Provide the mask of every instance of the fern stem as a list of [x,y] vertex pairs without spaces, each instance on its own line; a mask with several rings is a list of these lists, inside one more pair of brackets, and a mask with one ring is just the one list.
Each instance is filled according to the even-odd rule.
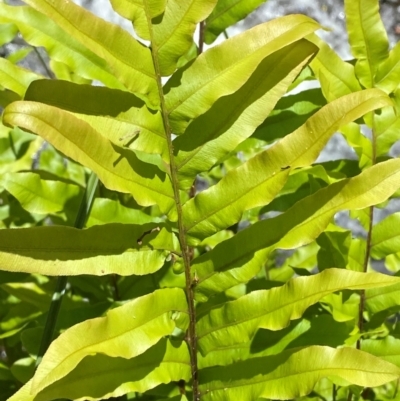
[[[370,252],[372,240],[373,221],[374,211],[374,206],[369,207],[369,221],[367,234],[366,245],[366,250],[364,259],[363,272],[367,272],[370,258]],[[363,315],[365,307],[366,298],[365,294],[365,290],[361,290],[360,294],[360,298],[358,318],[358,328],[361,336],[363,329]],[[372,114],[372,165],[376,165],[376,139],[375,118],[374,114]],[[359,337],[356,344],[356,348],[360,350],[361,348],[361,337]]]
[[199,401],[200,399],[198,376],[197,349],[196,322],[196,313],[194,292],[195,290],[195,282],[192,278],[191,271],[191,252],[186,240],[186,233],[183,222],[183,216],[178,177],[178,170],[175,162],[172,138],[172,129],[170,125],[167,107],[166,107],[162,83],[160,66],[158,60],[158,49],[153,37],[153,32],[151,28],[151,20],[149,11],[147,6],[145,6],[146,14],[150,33],[151,51],[156,78],[160,101],[160,105],[164,128],[168,149],[170,164],[170,176],[174,194],[175,205],[177,210],[178,236],[184,265],[185,275],[185,291],[188,304],[189,320],[189,325],[186,338],[189,350],[192,381],[193,401]]
[[[38,355],[35,366],[37,367],[40,363],[44,355],[53,339],[56,327],[58,316],[63,298],[65,293],[68,280],[67,276],[60,276],[57,280],[55,290],[53,294],[49,309],[48,315],[46,321],[44,331],[39,349]],[[87,217],[89,214],[91,206],[93,202],[95,192],[98,182],[97,176],[92,172],[89,178],[75,221],[74,227],[80,229],[84,227]]]

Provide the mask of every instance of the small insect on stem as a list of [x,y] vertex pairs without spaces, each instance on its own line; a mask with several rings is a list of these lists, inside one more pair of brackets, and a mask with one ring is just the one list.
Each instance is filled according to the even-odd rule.
[[280,170],[286,170],[290,168],[290,166],[285,166],[280,168],[282,169]]
[[125,147],[126,147],[130,145],[135,137],[140,134],[140,130],[136,130],[132,133],[130,133],[126,134],[119,138],[119,141],[123,141],[128,140],[127,142],[122,145]]

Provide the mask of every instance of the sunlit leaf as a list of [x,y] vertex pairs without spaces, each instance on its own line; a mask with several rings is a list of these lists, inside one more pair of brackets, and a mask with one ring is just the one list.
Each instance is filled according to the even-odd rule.
[[376,74],[375,78],[376,86],[377,87],[383,90],[387,93],[391,93],[399,86],[400,72],[400,44],[398,41],[394,47],[390,50],[389,57],[379,65]]
[[383,290],[378,288],[372,289],[366,291],[366,306],[367,310],[374,314],[383,311],[387,310],[394,307],[400,309],[399,294],[400,286],[399,284],[395,284],[388,287]]
[[126,359],[125,357],[113,358],[100,354],[86,357],[70,374],[41,391],[33,400],[38,401],[48,401],[63,397],[76,400],[100,400],[110,397],[117,397],[132,392],[144,392],[158,385],[182,380],[189,381],[190,377],[190,359],[187,345],[183,342],[179,343],[166,340],[161,341],[141,355],[131,359]]
[[400,213],[395,213],[388,216],[380,222],[374,226],[372,232],[371,255],[376,259],[382,259],[388,255],[400,252]]
[[134,225],[110,224],[95,226],[85,230],[80,230],[69,227],[53,226],[18,229],[0,230],[0,253],[1,257],[0,268],[7,271],[36,273],[48,275],[72,275],[89,274],[101,276],[105,274],[116,273],[122,275],[140,275],[153,273],[162,267],[167,256],[171,251],[175,251],[178,245],[173,234],[162,228],[159,232],[155,223],[147,225]]
[[179,58],[187,52],[193,43],[193,35],[196,28],[196,24],[204,20],[211,12],[217,0],[187,0],[183,2],[180,0],[163,0],[153,1],[143,0],[139,1],[125,0],[111,0],[114,9],[126,18],[132,21],[136,32],[144,39],[151,40],[154,53],[157,59],[161,75],[166,76],[170,75],[175,71]]
[[23,68],[16,65],[10,61],[4,58],[0,58],[0,78],[1,86],[16,93],[21,97],[23,97],[27,88],[32,81],[44,78],[40,75]]
[[88,11],[76,5],[71,1],[66,1],[61,3],[57,0],[26,0],[25,2],[51,19],[67,33],[90,50],[105,60],[113,73],[127,89],[134,93],[148,103],[150,107],[155,108],[159,105],[159,99],[150,50],[142,45],[127,32],[117,25],[108,22],[95,16]]
[[218,0],[217,4],[213,11],[207,19],[205,27],[205,42],[209,44],[213,42],[224,30],[243,19],[252,12],[259,6],[265,2],[265,0]]
[[16,35],[18,31],[18,29],[15,25],[14,23],[3,23],[1,24],[0,25],[0,46],[2,46],[7,43],[11,41]]
[[[76,367],[85,357],[95,354],[102,354],[110,357],[130,359],[141,354],[155,344],[164,336],[172,333],[175,327],[175,321],[181,315],[186,313],[186,299],[183,291],[179,289],[164,289],[131,301],[122,306],[108,311],[106,316],[86,321],[72,327],[59,336],[51,345],[37,371],[33,380],[32,389],[36,393],[64,377]],[[172,314],[176,310],[176,316]]]
[[74,113],[78,118],[87,122],[93,128],[103,136],[119,146],[124,146],[149,153],[162,154],[166,157],[167,151],[166,140],[161,115],[148,109],[144,102],[132,94],[124,91],[95,86],[74,84],[70,82],[53,80],[41,80],[30,85],[25,95],[24,100],[39,102],[60,108]]
[[230,346],[223,346],[210,352],[205,356],[199,355],[199,369],[219,365],[226,366],[239,361],[262,356],[275,355],[280,353],[286,350],[314,345],[333,346],[331,347],[341,346],[350,335],[352,327],[343,323],[338,323],[328,314],[315,315],[311,313],[311,317],[301,319],[297,321],[293,321],[284,329],[278,331],[274,331],[266,329],[259,329],[250,341]]
[[328,377],[335,382],[337,379],[342,386],[343,381],[366,387],[378,386],[398,378],[400,371],[396,366],[364,352],[349,348],[336,349],[325,347],[314,346],[305,349],[288,351],[278,355],[251,359],[228,366],[204,369],[199,373],[202,380],[200,388],[204,401],[225,401],[237,399],[255,400],[259,397],[271,399],[291,399],[309,394],[320,379],[324,377]]
[[317,302],[330,293],[345,289],[362,289],[388,286],[400,281],[399,278],[377,273],[362,273],[350,271],[343,269],[327,269],[321,273],[311,276],[294,278],[284,285],[270,290],[255,291],[240,298],[215,308],[199,320],[197,327],[199,348],[202,353],[206,354],[216,348],[238,344],[250,340],[254,335],[257,329],[262,328],[273,330],[279,330],[287,327],[290,321],[301,317],[305,310],[311,305]]
[[146,206],[157,203],[162,210],[169,210],[173,204],[172,186],[166,174],[160,171],[156,166],[143,162],[131,151],[115,145],[105,138],[84,121],[76,117],[70,113],[54,107],[35,102],[26,102],[15,102],[7,107],[3,116],[3,121],[10,125],[16,125],[40,135],[63,153],[93,170],[107,188],[127,193],[131,193],[139,204]]
[[179,171],[180,185],[185,188],[189,187],[198,173],[208,170],[254,132],[258,125],[262,123],[273,108],[277,100],[282,97],[290,84],[316,50],[315,46],[304,40],[301,40],[274,53],[263,60],[248,80],[238,91],[215,102],[211,109],[196,119],[189,125],[184,134],[175,139],[173,143],[176,155],[176,161]]
[[199,279],[197,287],[197,295],[199,299],[224,290],[240,283],[249,281],[260,269],[271,250],[276,248],[293,249],[311,242],[325,229],[331,219],[337,211],[347,209],[362,209],[383,202],[400,186],[400,160],[394,159],[377,165],[366,170],[356,177],[340,181],[324,188],[298,202],[286,212],[276,217],[258,222],[236,234],[234,237],[219,244],[211,251],[193,260],[192,270]]
[[9,6],[4,3],[0,3],[0,22],[8,22],[12,21],[18,28],[26,42],[34,46],[40,46],[44,47],[49,55],[53,60],[65,63],[69,68],[81,76],[90,79],[95,79],[110,87],[115,88],[124,89],[125,88],[112,74],[106,62],[94,52],[90,51],[84,44],[81,44],[55,24],[52,20],[47,18],[43,15],[30,7],[24,6]]
[[400,118],[399,119],[400,105],[400,91],[396,90],[391,97],[394,102],[394,107],[389,107],[383,108],[380,114],[376,114],[374,117],[376,141],[376,155],[379,156],[385,155],[389,152],[391,147],[399,140]]
[[380,91],[361,91],[346,96],[328,104],[308,119],[306,123],[291,134],[285,137],[274,145],[256,156],[236,169],[232,170],[217,184],[186,203],[183,208],[185,228],[189,235],[198,238],[203,238],[223,228],[227,228],[240,220],[242,214],[245,210],[266,204],[274,198],[285,182],[288,172],[292,168],[308,166],[314,162],[330,137],[340,126],[358,118],[369,111],[387,104],[388,100],[384,95],[379,100],[378,96],[384,93]]
[[317,45],[320,49],[317,55],[312,61],[310,65],[321,85],[322,92],[327,100],[330,101],[337,99],[347,94],[361,90],[361,87],[356,77],[353,65],[341,59],[330,46],[315,35],[313,35],[307,38]]
[[304,37],[320,27],[317,23],[305,16],[295,15],[290,15],[257,26],[241,34],[227,40],[220,45],[209,49],[201,55],[187,68],[174,74],[166,86],[166,106],[169,112],[171,125],[174,133],[181,134],[192,120],[207,111],[219,98],[233,93],[239,89],[252,74],[263,59],[274,52]]
[[104,198],[96,198],[91,209],[89,217],[86,226],[90,227],[95,225],[111,223],[136,224],[145,224],[153,222],[160,222],[160,219],[149,215],[140,210],[130,208],[123,206],[120,202]]
[[380,63],[388,57],[388,53],[389,45],[386,31],[379,13],[379,2],[375,0],[345,0],[346,25],[352,52],[357,61],[355,67],[356,74],[363,86],[369,88],[374,86],[374,77]]
[[0,184],[20,202],[22,207],[32,213],[51,214],[55,214],[61,212],[67,207],[68,202],[75,203],[75,210],[72,209],[73,212],[77,212],[78,205],[76,201],[79,201],[80,195],[80,190],[77,185],[69,184],[60,181],[46,180],[42,180],[38,174],[27,172],[25,173],[22,172],[18,173],[8,173],[0,178]]
[[383,339],[369,339],[363,340],[362,345],[362,349],[367,352],[393,364],[400,367],[400,339],[389,336]]

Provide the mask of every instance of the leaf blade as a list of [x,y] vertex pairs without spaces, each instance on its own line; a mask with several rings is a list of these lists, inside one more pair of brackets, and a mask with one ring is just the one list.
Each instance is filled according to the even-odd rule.
[[193,260],[192,271],[196,272],[199,282],[196,288],[196,297],[200,300],[204,300],[209,296],[241,283],[246,282],[256,275],[270,251],[277,248],[286,249],[293,249],[311,242],[324,230],[335,213],[340,210],[347,209],[362,209],[383,202],[400,186],[400,160],[392,159],[369,168],[356,177],[340,181],[321,189],[312,195],[298,202],[286,212],[276,217],[258,222],[236,234],[234,237],[219,244],[213,250]]
[[386,31],[379,13],[379,2],[375,0],[346,0],[345,5],[346,21],[350,44],[353,55],[357,60],[355,68],[358,77],[360,81],[365,87],[370,88],[374,86],[375,78],[375,74],[380,63],[388,57],[388,51],[389,45]]
[[149,107],[157,108],[159,104],[159,99],[153,64],[150,51],[117,25],[105,21],[95,16],[88,11],[76,5],[71,0],[60,3],[56,0],[27,0],[26,3],[56,22],[65,32],[84,45],[90,50],[105,60],[117,78],[124,84],[126,88],[134,93],[148,103]]
[[281,287],[276,287],[270,290],[255,291],[236,300],[228,302],[210,311],[208,315],[201,318],[198,323],[198,342],[200,350],[204,355],[213,350],[251,340],[257,329],[262,328],[276,331],[287,327],[290,321],[300,318],[306,309],[330,293],[346,289],[364,289],[389,286],[400,282],[399,278],[377,273],[363,273],[342,269],[330,268],[316,275],[299,277],[292,279]]
[[0,21],[5,22],[12,21],[18,28],[25,40],[30,44],[34,46],[43,46],[53,61],[64,63],[72,71],[86,79],[98,80],[108,86],[113,88],[126,89],[111,73],[105,61],[95,53],[91,51],[67,34],[51,20],[29,6],[9,6],[0,2]]
[[172,128],[176,134],[181,134],[192,120],[207,111],[218,98],[232,93],[239,89],[253,72],[262,59],[285,46],[303,38],[320,27],[316,22],[304,16],[297,15],[280,18],[273,21],[262,24],[244,33],[229,39],[220,45],[209,49],[198,57],[188,68],[175,74],[168,82],[165,88],[165,98]]
[[1,270],[36,273],[48,275],[72,275],[89,274],[101,276],[105,274],[117,274],[125,276],[133,274],[140,275],[153,273],[162,267],[169,251],[161,249],[157,244],[157,236],[164,246],[172,251],[176,248],[176,241],[172,233],[168,233],[164,228],[159,233],[156,225],[152,223],[147,225],[135,225],[109,224],[98,226],[94,226],[88,229],[80,230],[71,227],[57,226],[49,226],[0,230],[0,238]]
[[86,358],[67,376],[40,392],[34,401],[48,401],[63,397],[70,399],[81,399],[96,400],[112,397],[117,397],[132,392],[138,392],[142,393],[158,385],[183,380],[190,381],[190,360],[187,346],[184,342],[178,345],[162,339],[160,342],[138,357],[127,360],[123,358],[111,358],[99,354],[95,356]]
[[284,95],[288,87],[309,59],[315,53],[316,48],[306,40],[300,40],[268,56],[262,61],[248,80],[240,89],[231,95],[221,98],[205,113],[193,121],[182,135],[178,136],[174,141],[174,150],[179,171],[180,185],[186,187],[192,184],[194,178],[198,173],[206,171],[232,151],[245,139],[249,137],[268,115],[279,98]]
[[[160,112],[155,112],[148,109],[144,102],[129,92],[102,87],[87,85],[80,85],[65,81],[57,80],[40,80],[30,85],[23,100],[40,102],[52,106],[74,113],[79,118],[87,122],[104,137],[109,139],[116,145],[154,154],[162,154],[167,162],[167,148],[164,129]],[[120,139],[127,137],[126,144]]]
[[[42,362],[39,366],[32,383],[32,391],[37,393],[65,376],[74,369],[83,358],[94,353],[100,353],[112,357],[119,357],[129,359],[141,354],[155,344],[164,336],[171,333],[175,328],[175,322],[170,316],[170,312],[175,311],[186,313],[187,307],[185,295],[181,289],[164,289],[157,290],[151,294],[135,299],[122,306],[109,311],[106,316],[86,321],[72,327],[59,336],[51,345],[43,358]],[[140,338],[141,341],[131,342],[135,338]]]
[[[290,399],[309,394],[317,382],[324,377],[344,379],[348,382],[362,386],[369,387],[378,386],[398,378],[399,369],[393,365],[369,354],[348,347],[339,349],[314,346],[297,351],[286,352],[276,356],[252,359],[229,367],[215,367],[202,372],[202,376],[206,383],[199,386],[206,401],[211,400],[224,401],[241,398],[246,399],[257,399],[258,397],[274,399]],[[259,370],[261,366],[262,373],[257,376],[255,372]],[[281,385],[284,380],[285,385]]]
[[208,45],[215,41],[220,34],[229,27],[233,25],[244,18],[264,2],[264,0],[219,0],[215,8],[206,21],[205,41]]
[[162,210],[169,210],[174,204],[172,187],[166,174],[153,165],[143,162],[132,152],[112,144],[109,140],[103,137],[87,123],[67,112],[41,103],[24,101],[26,102],[14,102],[4,110],[3,121],[8,125],[19,125],[24,128],[39,134],[57,148],[70,157],[91,169],[108,188],[119,191],[132,194],[137,202],[144,206],[158,204]]
[[289,172],[281,168],[288,166],[295,168],[308,166],[315,161],[332,134],[336,132],[340,127],[360,117],[371,110],[390,104],[390,100],[379,90],[370,92],[366,91],[358,92],[345,96],[326,105],[308,119],[306,123],[265,151],[260,153],[242,165],[231,171],[217,184],[201,193],[183,205],[185,230],[188,234],[196,238],[203,238],[230,226],[239,221],[244,211],[259,206],[263,206],[273,199],[286,181]]

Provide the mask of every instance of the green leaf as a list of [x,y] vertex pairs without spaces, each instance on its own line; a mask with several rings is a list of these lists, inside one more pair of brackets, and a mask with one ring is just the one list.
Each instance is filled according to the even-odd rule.
[[1,362],[0,363],[0,381],[4,381],[13,380],[13,376],[8,366]]
[[154,1],[142,0],[137,1],[131,0],[110,0],[112,6],[115,11],[125,18],[129,20],[133,23],[135,31],[140,37],[146,40],[151,40],[150,23],[151,25],[153,18],[160,17],[164,20],[165,14],[164,16],[167,0],[152,0]]
[[361,131],[361,126],[355,123],[351,123],[339,129],[349,145],[353,148],[357,155],[359,160],[359,165],[361,169],[367,168],[373,165],[373,150],[372,141],[365,136]]
[[292,174],[288,178],[284,186],[277,197],[267,205],[260,210],[261,215],[270,211],[285,211],[291,207],[300,200],[314,193],[322,187],[325,187],[327,183],[332,183],[325,170],[321,165],[313,165],[312,167],[308,167],[292,171]]
[[196,174],[208,170],[253,133],[257,126],[263,122],[273,108],[277,100],[284,95],[288,87],[316,50],[315,46],[304,40],[300,40],[280,50],[265,58],[259,65],[245,84],[236,92],[217,100],[208,111],[196,119],[189,125],[184,134],[176,138],[173,143],[181,186],[187,188],[191,186]]
[[144,206],[158,204],[163,211],[169,210],[173,204],[173,193],[171,184],[165,173],[161,172],[156,166],[143,162],[131,151],[115,145],[101,135],[86,122],[79,119],[70,113],[54,107],[35,102],[25,102],[13,102],[4,110],[3,121],[9,125],[16,125],[28,130],[39,134],[54,146],[65,154],[93,170],[107,188],[118,191],[132,194],[137,202]]
[[28,357],[26,358],[22,358],[18,360],[12,365],[11,370],[12,373],[16,379],[22,383],[25,383],[29,381],[32,377],[34,373],[35,369],[35,361],[32,357]]
[[22,98],[24,95],[26,90],[31,82],[38,79],[44,78],[40,75],[23,68],[16,65],[10,61],[4,58],[0,58],[0,78],[1,86],[16,93]]
[[19,201],[22,207],[31,213],[46,214],[56,214],[61,212],[72,205],[68,206],[69,201],[75,205],[70,212],[76,212],[80,196],[80,190],[78,186],[73,184],[67,184],[61,181],[47,180],[41,180],[40,175],[29,172],[21,172],[19,173],[6,173],[0,180],[0,184]]
[[400,108],[400,91],[396,90],[391,97],[394,102],[394,107],[389,107],[383,108],[380,114],[375,114],[374,118],[375,128],[374,127],[376,138],[376,156],[380,156],[385,155],[389,152],[391,147],[398,141],[399,137],[398,133],[400,128],[400,120],[399,116]]
[[256,130],[251,137],[256,138],[268,142],[268,143],[281,138],[294,131],[306,122],[306,120],[310,117],[323,106],[326,105],[326,101],[322,93],[320,88],[316,88],[302,91],[296,94],[286,96],[279,100],[274,109],[267,118]]
[[320,248],[317,255],[318,266],[319,272],[327,268],[336,267],[345,269],[347,265],[349,249],[352,239],[351,231],[340,232],[336,231],[325,231],[318,237],[316,241]]
[[3,271],[0,271],[0,284],[18,282],[22,282],[30,275],[26,274],[20,273],[15,273]]
[[376,73],[375,80],[376,84],[375,86],[383,90],[387,93],[391,93],[398,88],[399,84],[400,76],[400,44],[398,41],[394,47],[390,50],[389,57],[379,65]]
[[390,285],[400,281],[399,278],[377,273],[362,273],[332,268],[312,276],[292,278],[286,285],[268,290],[255,291],[240,298],[215,308],[199,320],[197,327],[199,350],[205,355],[212,350],[248,341],[253,337],[257,329],[262,328],[272,330],[279,330],[288,326],[290,321],[301,317],[304,312],[309,306],[314,304],[330,293],[346,289],[360,289],[373,288]]
[[325,347],[314,346],[305,349],[288,351],[278,355],[252,359],[228,366],[208,368],[200,372],[201,382],[200,389],[203,401],[225,401],[237,399],[255,400],[259,397],[273,399],[291,399],[309,394],[320,379],[328,377],[335,382],[339,379],[339,385],[345,382],[367,387],[375,387],[397,379],[400,374],[400,370],[394,365],[364,352],[349,348],[336,349]]
[[0,90],[0,106],[4,108],[9,104],[13,102],[14,101],[20,100],[21,98],[18,94],[12,91],[8,90]]
[[276,355],[286,350],[308,346],[316,345],[336,347],[342,345],[350,335],[353,328],[345,323],[339,323],[334,320],[330,314],[325,314],[319,315],[311,314],[307,318],[303,318],[298,321],[292,321],[289,326],[284,329],[277,331],[273,331],[265,329],[259,329],[251,340],[247,342],[227,347],[218,348],[204,356],[199,353],[199,368],[202,369],[208,367],[219,365],[226,366],[239,361],[261,356]]
[[48,294],[38,285],[35,283],[30,282],[26,283],[9,283],[0,285],[2,289],[9,294],[14,296],[24,302],[32,305],[43,312],[47,311],[49,304],[51,300],[51,296]]
[[220,97],[235,93],[249,78],[263,59],[274,52],[306,36],[320,27],[316,22],[306,16],[290,15],[257,26],[241,34],[227,40],[220,45],[209,49],[198,57],[190,66],[174,74],[168,82],[165,88],[166,96],[166,106],[170,115],[170,123],[175,134],[181,134],[192,120],[206,112]]
[[307,38],[317,45],[320,49],[317,55],[312,61],[310,65],[315,75],[320,82],[322,91],[325,97],[328,101],[332,101],[350,93],[360,91],[361,87],[355,75],[354,66],[349,63],[344,61],[330,48],[328,44],[315,35],[311,35]]
[[389,336],[383,339],[367,339],[362,341],[362,349],[367,352],[395,365],[400,368],[400,339]]
[[97,80],[110,87],[115,88],[126,89],[112,74],[106,62],[94,52],[90,51],[84,44],[81,44],[56,25],[53,21],[30,7],[24,6],[9,6],[0,2],[0,22],[11,22],[15,24],[25,40],[30,44],[37,47],[41,46],[45,48],[51,59],[65,64],[70,69],[80,76],[93,80]]
[[0,24],[0,46],[2,46],[7,43],[12,41],[12,39],[16,36],[18,32],[18,28],[16,27],[14,23],[4,23]]
[[197,24],[205,19],[210,13],[214,7],[217,0],[187,0],[183,2],[180,0],[161,0],[153,1],[143,0],[139,1],[125,0],[111,0],[113,7],[119,14],[132,21],[136,32],[143,38],[147,40],[151,40],[151,44],[159,65],[161,75],[168,76],[172,74],[175,70],[179,59],[189,50],[193,43],[193,36]]
[[378,313],[389,309],[395,307],[400,310],[399,300],[399,296],[400,284],[395,284],[384,289],[371,289],[366,291],[366,307],[369,312],[373,315]]
[[7,59],[8,60],[13,63],[16,64],[20,62],[28,56],[33,50],[33,48],[29,46],[30,47],[24,47],[14,52],[6,57]]
[[26,0],[25,2],[54,21],[61,29],[106,61],[110,69],[125,87],[142,99],[152,108],[157,108],[159,104],[159,98],[152,59],[150,50],[142,45],[127,32],[120,27],[97,17],[88,11],[76,5],[70,1],[60,3],[58,0]]
[[379,0],[345,0],[345,4],[346,22],[352,54],[357,60],[355,67],[357,76],[364,87],[369,88],[374,86],[376,72],[380,63],[388,57],[389,44],[385,28],[379,14]]
[[169,251],[176,251],[178,246],[174,235],[165,229],[159,230],[155,224],[143,225],[106,224],[82,230],[69,227],[53,226],[0,230],[0,242],[1,270],[21,272],[37,273],[47,275],[78,275],[83,274],[102,275],[114,273],[122,275],[140,275],[153,273],[162,267]]
[[130,93],[124,91],[102,87],[86,85],[80,85],[65,81],[49,80],[40,80],[31,84],[26,92],[24,100],[39,102],[75,113],[78,118],[87,122],[98,132],[118,146],[124,146],[141,151],[164,155],[166,161],[168,161],[166,154],[168,154],[163,124],[160,112],[154,112],[148,109],[142,100]]
[[163,339],[154,346],[136,358],[128,359],[122,357],[114,358],[100,354],[85,357],[70,374],[41,391],[37,396],[29,394],[32,382],[28,383],[8,401],[48,401],[60,398],[100,400],[105,398],[121,396],[130,392],[144,392],[160,384],[174,382],[182,380],[190,381],[190,366],[188,348],[184,342],[178,343]]
[[200,239],[204,238],[239,221],[244,211],[259,206],[263,206],[272,200],[280,190],[285,182],[290,168],[306,167],[314,162],[332,134],[336,132],[340,126],[358,118],[369,111],[387,104],[389,99],[379,90],[372,90],[353,93],[330,103],[309,118],[304,125],[269,148],[265,151],[260,153],[236,169],[229,171],[223,179],[217,184],[188,201],[183,207],[183,213],[185,229],[190,236]]
[[350,245],[348,257],[348,264],[346,268],[352,270],[361,272],[364,271],[364,267],[366,250],[366,243],[365,239],[359,238],[352,238]]
[[265,0],[218,0],[217,4],[213,11],[207,19],[205,27],[205,43],[210,44],[225,30],[239,21],[243,19],[252,12],[259,6],[265,2]]
[[104,198],[96,198],[92,207],[90,213],[86,226],[89,227],[96,225],[111,223],[134,224],[145,224],[153,222],[157,223],[162,221],[159,218],[151,216],[140,210],[130,208],[123,206],[120,202]]
[[258,222],[236,234],[234,237],[219,244],[211,251],[193,260],[192,270],[198,276],[197,292],[196,296],[199,300],[203,300],[212,294],[217,293],[240,283],[246,282],[257,274],[271,250],[276,248],[287,249],[293,249],[311,242],[323,231],[336,212],[347,209],[362,209],[384,201],[400,187],[400,159],[392,159],[369,168],[356,177],[339,181],[320,190],[314,194],[298,202],[286,212],[276,217]]
[[36,397],[34,401],[45,401],[63,397],[70,399],[95,399],[100,400],[105,398],[121,396],[130,392],[138,392],[142,393],[158,385],[182,380],[190,381],[190,359],[187,345],[183,342],[179,343],[173,343],[168,340],[162,339],[159,343],[141,355],[133,359],[113,358],[103,355],[90,356],[85,358],[68,376],[58,381],[44,390]]
[[128,359],[133,358],[141,354],[157,343],[162,337],[171,334],[175,328],[176,319],[186,322],[187,305],[184,293],[181,289],[162,289],[137,299],[130,301],[122,306],[109,311],[105,317],[88,320],[72,327],[64,332],[53,342],[44,356],[33,379],[32,388],[33,392],[37,393],[70,373],[85,357],[95,354],[102,354],[110,357]]
[[388,216],[373,227],[372,231],[371,254],[372,257],[379,260],[391,254],[395,253],[400,252],[400,213],[395,213]]

